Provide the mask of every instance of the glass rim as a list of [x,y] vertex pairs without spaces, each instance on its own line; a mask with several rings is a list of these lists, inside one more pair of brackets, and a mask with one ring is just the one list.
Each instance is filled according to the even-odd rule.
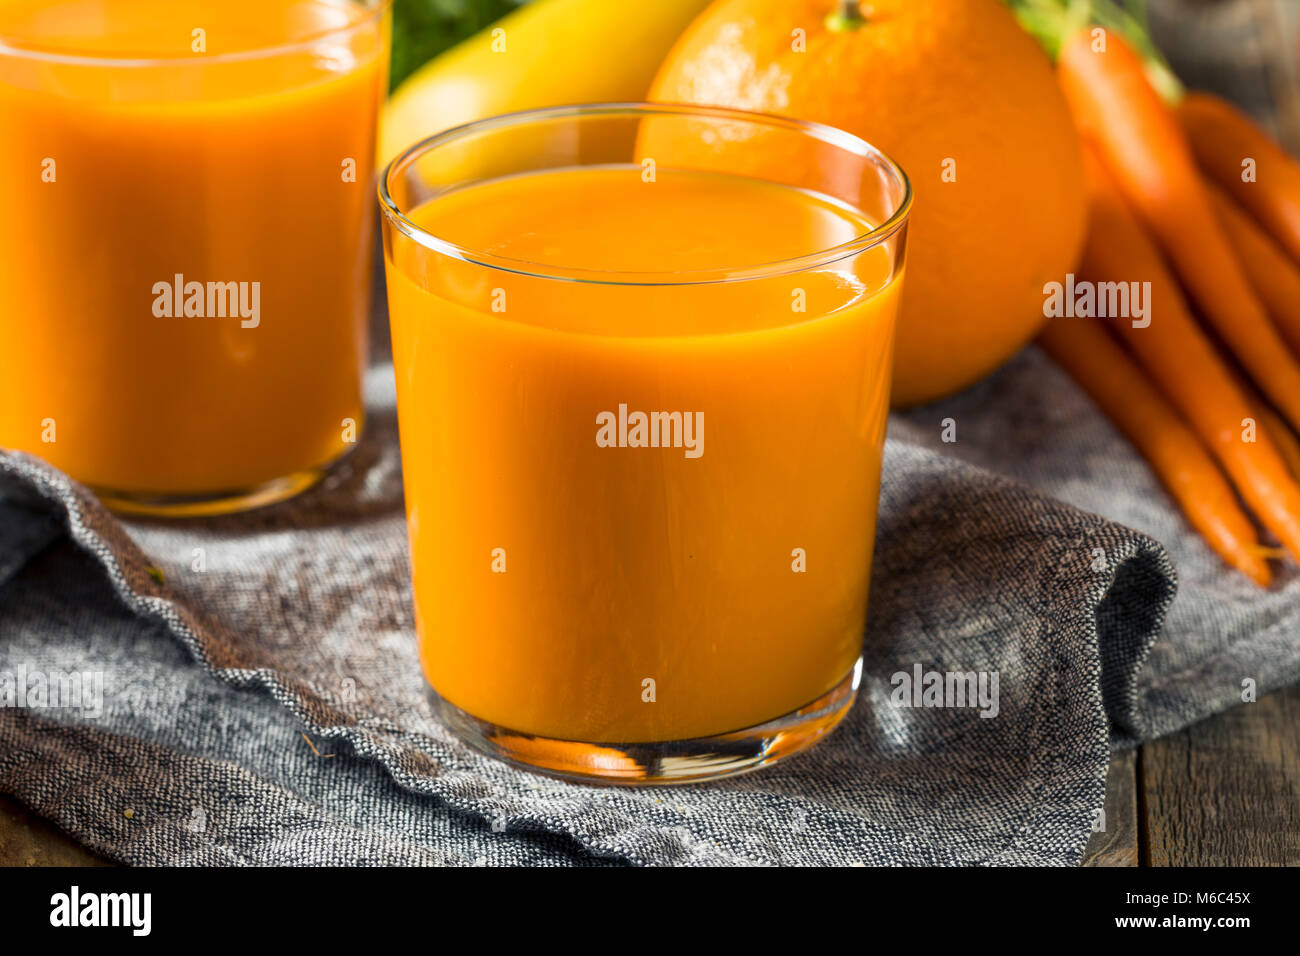
[[[769,278],[808,271],[883,244],[906,225],[913,199],[912,184],[901,166],[886,153],[855,135],[829,125],[760,112],[688,104],[627,101],[556,106],[515,111],[461,124],[417,141],[389,161],[378,180],[379,203],[386,219],[405,235],[430,250],[464,262],[527,277],[610,285],[650,286],[691,285]],[[811,137],[881,166],[901,188],[901,196],[888,219],[859,236],[833,246],[795,257],[738,267],[637,272],[584,269],[552,265],[491,254],[434,235],[410,220],[392,196],[390,185],[396,174],[422,155],[468,135],[539,121],[570,117],[617,116],[684,116],[745,122]]]
[[328,5],[361,7],[366,14],[352,22],[318,31],[289,42],[224,53],[206,54],[183,53],[146,55],[78,52],[75,48],[29,45],[0,33],[0,57],[10,57],[70,65],[137,69],[163,66],[220,64],[276,57],[309,49],[329,37],[353,31],[378,19],[390,9],[395,0],[338,0]]

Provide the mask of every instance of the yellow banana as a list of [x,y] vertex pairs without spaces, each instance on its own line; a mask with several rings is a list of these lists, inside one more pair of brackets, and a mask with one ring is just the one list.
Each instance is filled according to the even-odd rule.
[[644,99],[654,76],[674,41],[710,0],[623,0],[535,0],[429,62],[405,81],[385,105],[378,148],[381,167],[410,144],[442,130],[488,116],[522,109],[574,103]]

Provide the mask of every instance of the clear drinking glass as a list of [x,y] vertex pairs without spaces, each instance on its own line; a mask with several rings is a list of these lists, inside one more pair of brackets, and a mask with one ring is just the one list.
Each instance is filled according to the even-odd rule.
[[363,424],[361,378],[366,358],[374,223],[373,188],[377,114],[387,87],[390,17],[388,0],[8,0],[0,6],[0,294],[0,446],[37,454],[95,490],[117,510],[180,515],[236,510],[283,498],[307,486],[352,446]]
[[911,186],[898,166],[866,142],[830,127],[728,110],[649,104],[604,104],[535,110],[472,123],[416,144],[390,164],[380,188],[419,650],[440,717],[465,739],[494,756],[546,773],[609,783],[695,780],[748,770],[797,751],[831,730],[851,707],[858,681]]

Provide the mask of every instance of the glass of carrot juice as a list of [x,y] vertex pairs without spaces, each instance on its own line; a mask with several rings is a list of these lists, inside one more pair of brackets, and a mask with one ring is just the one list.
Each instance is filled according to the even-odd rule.
[[238,510],[287,497],[309,485],[352,446],[362,426],[362,373],[366,356],[374,221],[373,186],[377,113],[386,89],[390,18],[386,0],[5,0],[0,5],[0,292],[0,446],[36,454],[97,491],[109,505],[123,511],[179,515]]
[[604,782],[691,781],[748,770],[795,752],[828,733],[849,710],[858,681],[911,188],[899,166],[862,140],[832,128],[743,112],[669,105],[611,104],[543,109],[484,120],[426,139],[396,159],[381,178],[380,192],[418,642],[423,668],[440,718],[468,742],[497,757],[553,775]]

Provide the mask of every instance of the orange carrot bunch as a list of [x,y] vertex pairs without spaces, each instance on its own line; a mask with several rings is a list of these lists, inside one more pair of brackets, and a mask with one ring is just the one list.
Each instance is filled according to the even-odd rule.
[[[1144,321],[1065,317],[1051,320],[1039,342],[1085,390],[1147,459],[1193,525],[1224,560],[1265,587],[1272,577],[1265,558],[1287,554],[1300,560],[1300,275],[1300,165],[1234,106],[1207,94],[1183,92],[1138,25],[1108,0],[1094,0],[1080,23],[1080,3],[1060,0],[1008,0],[1025,24],[1057,58],[1058,76],[1088,152],[1091,221],[1080,277],[1095,284],[1140,283],[1149,291]],[[1285,552],[1262,545],[1246,510],[1283,545]]]

